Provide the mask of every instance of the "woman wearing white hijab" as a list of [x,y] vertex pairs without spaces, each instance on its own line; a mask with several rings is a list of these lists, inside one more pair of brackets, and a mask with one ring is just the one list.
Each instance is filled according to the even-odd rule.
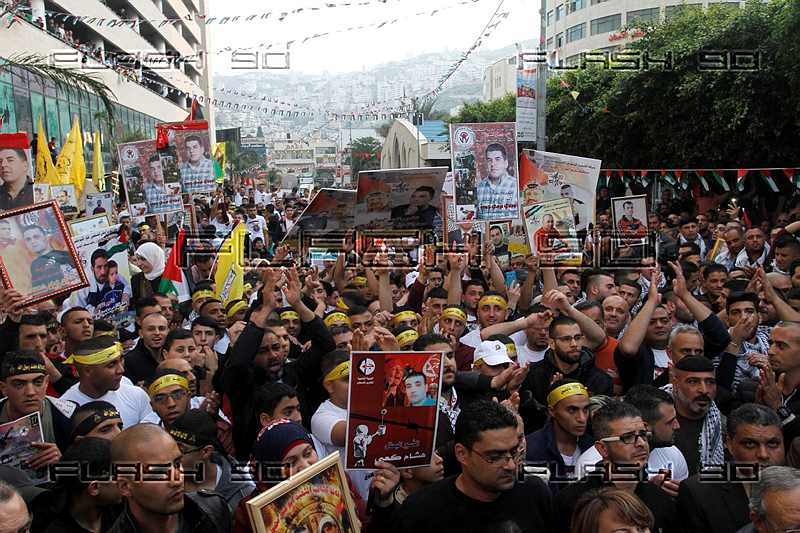
[[146,242],[139,246],[136,252],[141,272],[133,275],[131,281],[134,303],[141,298],[151,296],[158,291],[162,275],[165,269],[166,261],[165,251],[155,243],[151,242]]

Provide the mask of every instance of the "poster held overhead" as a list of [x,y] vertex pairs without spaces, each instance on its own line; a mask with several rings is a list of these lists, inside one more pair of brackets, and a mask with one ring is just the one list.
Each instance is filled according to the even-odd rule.
[[169,194],[166,186],[161,157],[156,148],[155,140],[148,140],[130,143],[125,143],[118,145],[120,165],[120,172],[125,189],[129,212],[132,217],[140,217],[148,215],[158,215],[183,210],[180,194]]
[[33,171],[30,144],[26,133],[15,133],[11,134],[0,134],[0,176],[3,182],[0,186],[0,211],[26,206],[34,203],[33,178]]
[[577,234],[574,227],[574,216],[570,199],[564,198],[545,202],[525,207],[524,216],[530,248],[533,254],[538,256],[542,265],[580,265],[582,256],[579,246]]
[[[168,149],[174,156],[172,145],[177,153],[180,177],[183,193],[211,193],[216,189],[215,174],[207,121],[189,121],[176,123],[166,123],[158,125],[159,137],[156,143],[160,150]],[[163,146],[159,140],[165,140],[166,142]]]

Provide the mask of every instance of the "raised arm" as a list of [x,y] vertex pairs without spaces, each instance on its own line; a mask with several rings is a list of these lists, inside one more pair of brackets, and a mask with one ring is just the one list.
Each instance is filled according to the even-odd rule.
[[462,289],[462,280],[463,274],[468,265],[468,254],[457,254],[453,253],[448,257],[451,272],[450,285],[448,289],[448,304],[461,305]]
[[[672,268],[676,276],[673,282],[673,291],[683,302],[695,318],[698,323],[703,321],[709,317],[712,313],[710,309],[699,302],[687,288],[685,279],[680,262],[670,262],[668,263]],[[651,289],[658,286],[651,284]]]
[[580,328],[582,333],[586,338],[583,344],[587,349],[594,350],[605,342],[606,335],[603,329],[590,318],[570,305],[566,295],[557,289],[545,293],[543,300],[549,301],[552,307],[556,307],[562,314],[571,318],[577,322]]
[[651,289],[648,293],[647,299],[642,307],[623,335],[619,343],[618,350],[622,356],[633,357],[637,352],[644,340],[649,323],[655,310],[661,302],[661,294],[657,291],[658,273],[653,273],[651,280]]
[[526,318],[517,320],[510,322],[503,322],[484,328],[480,330],[481,336],[481,340],[485,340],[494,335],[503,335],[510,336],[519,331],[530,328],[546,327],[548,321],[552,316],[550,310],[542,313],[535,313],[530,315]]

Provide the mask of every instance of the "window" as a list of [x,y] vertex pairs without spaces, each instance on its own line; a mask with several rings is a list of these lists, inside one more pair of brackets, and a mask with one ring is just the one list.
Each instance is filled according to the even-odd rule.
[[586,7],[586,0],[570,0],[569,3],[569,11],[572,12],[582,9]]
[[684,10],[691,8],[697,8],[703,4],[682,4],[680,5],[666,6],[665,11],[665,18],[668,19],[678,16],[684,12]]
[[627,12],[627,22],[629,23],[635,20],[639,20],[643,22],[658,21],[660,14],[660,7],[653,7],[655,8],[644,9],[632,11]]
[[566,30],[567,43],[573,42],[583,38],[586,36],[586,23],[581,23],[570,28]]
[[619,29],[621,26],[621,14],[616,14],[596,19],[591,21],[591,35],[606,33]]
[[563,4],[561,4],[556,7],[556,21],[563,19],[564,15],[564,8]]
[[547,50],[549,51],[553,49],[553,46],[554,40],[552,37],[547,39],[547,44],[546,42]]
[[591,5],[594,5],[606,2],[607,0],[591,0]]
[[556,48],[561,48],[563,45],[563,33],[560,33],[556,35]]
[[565,62],[568,66],[570,64],[579,62],[582,56],[580,53],[567,57]]
[[501,77],[496,77],[494,81],[494,88],[496,89],[501,87]]
[[550,10],[547,14],[547,20],[546,25],[548,26],[552,25],[553,21],[553,10]]

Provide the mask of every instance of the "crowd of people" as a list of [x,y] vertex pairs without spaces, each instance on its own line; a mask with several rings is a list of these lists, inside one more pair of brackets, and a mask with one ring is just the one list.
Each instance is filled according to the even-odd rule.
[[[184,302],[160,289],[173,235],[154,217],[135,221],[121,207],[115,217],[128,235],[135,331],[120,330],[81,307],[62,308],[63,297],[23,307],[24,296],[13,289],[2,290],[0,424],[39,412],[44,437],[21,469],[0,465],[0,531],[184,532],[252,532],[247,502],[329,455],[345,451],[351,351],[435,351],[444,353],[441,387],[406,392],[406,379],[386,378],[386,405],[436,405],[439,417],[431,466],[406,470],[381,460],[366,470],[348,470],[349,502],[363,531],[412,532],[440,531],[617,533],[622,531],[783,533],[800,529],[800,269],[800,222],[795,214],[778,215],[774,228],[751,224],[739,209],[701,214],[685,197],[653,208],[649,225],[657,252],[609,269],[546,266],[535,255],[513,256],[501,264],[492,239],[481,245],[466,231],[459,246],[424,246],[413,252],[392,239],[359,243],[352,233],[312,267],[279,243],[311,198],[304,190],[284,194],[263,185],[223,190],[198,201],[183,267],[192,297]],[[238,222],[247,228],[242,299],[225,303],[215,283],[217,246]],[[319,521],[318,532],[345,531],[341,515]],[[50,483],[33,486],[27,472],[50,469]],[[247,469],[260,463],[283,465],[277,469]],[[527,274],[507,282],[509,271]],[[660,228],[655,219],[675,221]]]

